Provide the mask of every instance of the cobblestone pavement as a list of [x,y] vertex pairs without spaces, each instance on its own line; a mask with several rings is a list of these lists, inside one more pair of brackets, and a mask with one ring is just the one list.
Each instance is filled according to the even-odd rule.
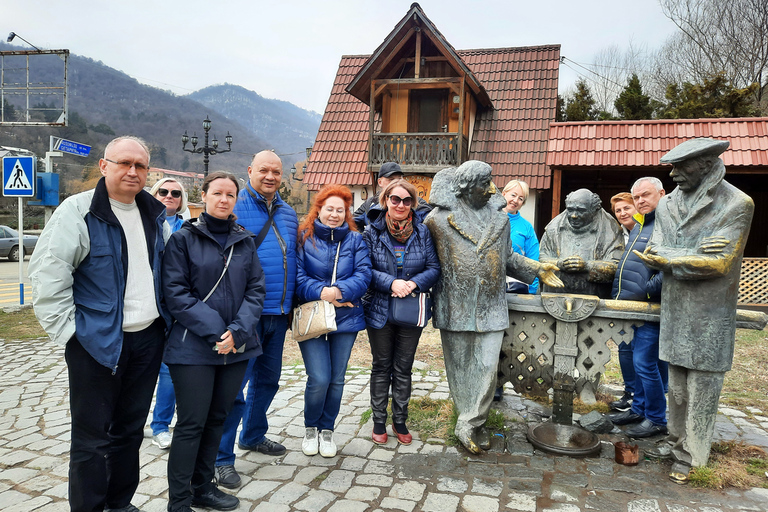
[[[549,411],[508,391],[499,406],[513,426],[507,439],[494,437],[491,451],[479,458],[434,440],[415,440],[411,446],[400,446],[391,438],[385,447],[371,443],[371,423],[360,426],[361,415],[369,408],[368,372],[350,369],[335,436],[340,455],[330,459],[302,455],[304,375],[301,368],[285,367],[281,387],[270,413],[270,437],[289,448],[285,456],[275,457],[238,450],[236,466],[244,481],[237,493],[241,511],[363,512],[380,510],[442,512],[549,511],[712,512],[768,510],[768,489],[709,491],[676,485],[667,479],[668,465],[644,461],[632,468],[614,463],[612,446],[604,442],[602,456],[581,459],[550,455],[534,449],[525,439],[526,423],[539,421]],[[19,342],[0,340],[0,511],[66,510],[69,427],[67,379],[63,350],[46,339]],[[152,445],[148,427],[141,450],[142,480],[133,503],[148,512],[167,510],[166,452]],[[768,418],[755,409],[752,417],[723,407],[717,423],[718,439],[739,439],[768,449]],[[436,372],[415,372],[413,396],[449,397],[444,375]]]

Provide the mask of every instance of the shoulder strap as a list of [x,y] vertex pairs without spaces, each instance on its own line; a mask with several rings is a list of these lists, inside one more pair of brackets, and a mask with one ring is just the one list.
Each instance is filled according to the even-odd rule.
[[337,250],[334,263],[334,267],[333,272],[331,286],[336,282],[337,264],[338,266],[339,255],[341,242],[340,241],[337,245]]
[[[274,219],[274,208],[267,207],[268,218],[255,240],[255,245],[257,250],[263,242],[266,237],[271,226],[274,225],[276,230],[277,228]],[[251,196],[255,201],[259,201],[259,199],[246,183],[246,189]]]
[[217,287],[224,276],[227,270],[231,260],[234,248],[234,243],[230,248],[229,254],[223,270],[217,281],[209,292],[203,300],[202,298],[202,302],[206,302],[214,292]]

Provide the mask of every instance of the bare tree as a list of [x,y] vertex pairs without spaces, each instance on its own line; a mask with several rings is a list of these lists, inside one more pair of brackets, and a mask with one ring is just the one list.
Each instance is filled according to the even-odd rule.
[[723,72],[733,85],[740,88],[747,87],[756,82],[761,86],[756,89],[756,100],[760,101],[768,76],[768,1],[760,0],[660,0],[662,12],[682,31],[669,39],[659,54],[657,60],[656,78],[660,81],[667,79],[678,83],[685,80],[700,82],[707,77]]

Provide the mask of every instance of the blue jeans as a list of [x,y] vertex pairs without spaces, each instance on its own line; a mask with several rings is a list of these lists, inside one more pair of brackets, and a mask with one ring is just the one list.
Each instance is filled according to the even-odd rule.
[[353,345],[358,332],[352,333],[332,333],[316,338],[303,341],[299,345],[307,372],[308,378],[305,393],[304,422],[306,427],[315,427],[319,430],[333,430],[339,411],[344,387],[346,370]]
[[634,385],[636,378],[633,361],[633,345],[630,343],[621,342],[618,346],[618,357],[621,371],[624,382],[624,393],[634,394],[635,390]]
[[631,411],[643,416],[655,424],[666,425],[666,398],[664,392],[664,383],[662,377],[662,366],[666,374],[668,370],[668,362],[659,360],[659,323],[648,322],[636,329],[632,343],[633,347],[633,362],[636,375],[635,384],[635,390]]
[[[243,445],[254,446],[262,442],[268,429],[268,423],[266,413],[279,388],[284,340],[287,329],[287,315],[262,315],[256,329],[264,353],[249,361],[245,376],[242,382],[240,391],[226,420],[215,466],[233,465],[235,460],[234,447],[237,428],[242,418],[243,425],[239,441]],[[244,387],[248,384],[247,398],[244,395]]]
[[159,377],[156,392],[156,401],[153,413],[153,420],[150,424],[153,436],[163,432],[169,431],[169,426],[173,418],[176,400],[173,385],[167,365],[162,363],[160,369]]

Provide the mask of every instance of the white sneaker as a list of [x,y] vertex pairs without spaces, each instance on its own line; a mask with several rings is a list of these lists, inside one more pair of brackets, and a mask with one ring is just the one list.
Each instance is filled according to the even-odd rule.
[[172,435],[169,431],[165,431],[153,436],[152,440],[152,444],[153,444],[164,450],[170,448],[172,441]]
[[319,451],[320,455],[324,457],[329,458],[336,456],[337,448],[333,440],[333,431],[329,430],[323,430],[320,432]]
[[310,456],[316,455],[318,452],[318,433],[316,427],[306,427],[305,431],[305,435],[302,442],[302,450],[305,455]]

